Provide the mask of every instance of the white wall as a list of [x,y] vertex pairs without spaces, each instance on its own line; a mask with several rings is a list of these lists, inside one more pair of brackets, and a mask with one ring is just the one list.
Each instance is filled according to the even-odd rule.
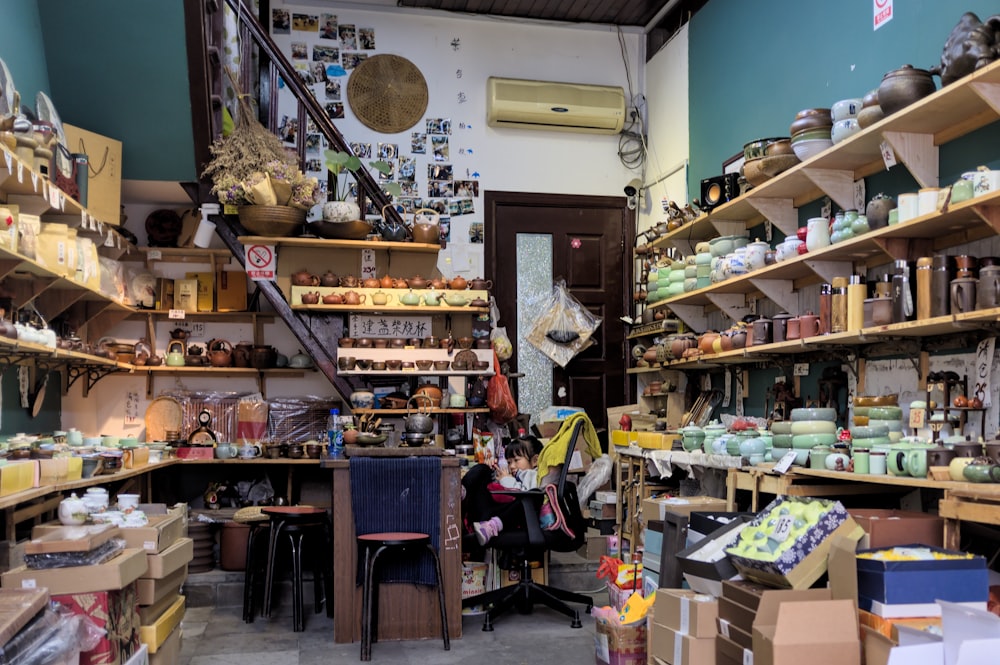
[[690,198],[687,191],[687,162],[689,153],[688,128],[688,27],[686,23],[647,63],[645,72],[648,127],[648,158],[642,182],[651,185],[644,193],[639,209],[638,228],[642,230],[666,219],[661,202],[672,200],[683,206]]
[[[483,222],[483,193],[487,190],[621,196],[623,187],[634,175],[617,159],[618,136],[494,129],[485,126],[485,78],[492,76],[628,86],[616,31],[606,28],[583,28],[466,17],[448,13],[325,3],[275,3],[271,6],[315,14],[336,13],[340,22],[376,29],[376,53],[394,53],[410,59],[422,72],[429,86],[429,101],[425,118],[450,118],[453,129],[450,146],[456,178],[465,179],[466,173],[479,172],[480,193],[474,213],[452,219],[452,241],[438,262],[443,274],[482,275],[482,245],[467,243],[470,222]],[[149,403],[144,376],[112,375],[101,380],[86,399],[78,382],[63,400],[63,427],[76,427],[87,433],[123,433],[143,435],[143,416]],[[256,390],[256,382],[246,379],[210,379],[162,376],[154,381],[153,396],[172,388],[243,392]],[[353,118],[345,95],[346,119],[334,121],[349,141],[398,143],[402,155],[409,155],[410,131],[422,131],[422,125],[393,136],[376,135]],[[267,396],[332,395],[332,387],[319,373],[309,373],[302,379],[270,379],[267,383]],[[642,36],[633,31],[624,36],[633,90],[642,90],[643,63]],[[248,325],[207,323],[205,339],[221,337],[235,343],[252,337]],[[265,341],[289,356],[297,352],[297,343],[281,322],[266,327]],[[127,203],[128,225],[145,242],[143,219],[157,206]],[[139,322],[127,322],[114,331],[118,340],[134,340],[144,333]],[[194,263],[156,268],[167,276],[206,268]],[[125,423],[125,407],[130,392],[135,394],[137,422]],[[169,323],[158,327],[159,352],[163,353]],[[178,208],[172,187],[163,197],[164,207]],[[425,190],[426,161],[418,163],[418,181]],[[288,49],[294,35],[275,37],[279,44]],[[457,51],[450,44],[456,37],[461,45]],[[467,101],[458,103],[458,93],[464,93]],[[681,135],[686,150],[686,126]],[[291,113],[291,107],[282,105],[282,112]],[[686,103],[676,106],[686,112]],[[686,61],[686,41],[682,52]]]

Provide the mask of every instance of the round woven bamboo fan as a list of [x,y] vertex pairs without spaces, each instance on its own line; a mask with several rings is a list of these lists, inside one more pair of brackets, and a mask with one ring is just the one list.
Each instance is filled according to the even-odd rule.
[[347,94],[352,111],[366,127],[384,133],[397,133],[412,128],[422,117],[428,104],[428,88],[422,73],[414,64],[405,58],[390,54],[380,54],[367,59],[355,68],[348,81]]

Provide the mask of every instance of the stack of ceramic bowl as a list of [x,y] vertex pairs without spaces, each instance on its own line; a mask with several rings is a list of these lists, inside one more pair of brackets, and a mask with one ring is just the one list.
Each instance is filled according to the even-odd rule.
[[695,257],[697,288],[703,288],[711,285],[712,256],[710,246],[710,242],[699,242],[696,246],[696,252]]
[[668,292],[668,297],[672,297],[680,295],[684,292],[685,268],[684,264],[679,262],[673,264],[671,269],[668,274],[669,275]]
[[[771,427],[772,437],[772,459],[776,461],[780,460],[783,456],[793,449],[792,421],[777,421],[772,423]],[[805,465],[808,459],[808,450],[796,450],[796,464]]]
[[874,89],[866,94],[862,100],[862,107],[857,116],[858,122],[861,128],[865,128],[879,121],[885,116],[879,104],[878,97],[878,89]]
[[723,257],[734,252],[738,248],[742,248],[747,246],[749,242],[748,232],[742,235],[732,235],[716,237],[709,242],[709,246],[712,257]]
[[851,434],[852,438],[851,442],[852,450],[865,450],[877,452],[888,452],[889,447],[892,442],[889,436],[889,426],[883,423],[878,423],[874,425],[856,426],[851,429]]
[[684,276],[685,278],[683,284],[685,293],[697,289],[697,275],[696,254],[691,254],[685,257],[684,268]]
[[759,186],[771,178],[798,163],[799,159],[793,152],[789,137],[780,137],[776,138],[758,139],[744,145],[744,157],[745,161],[742,170],[743,176],[751,186]]
[[[810,466],[825,468],[824,464],[826,456],[832,452],[832,447],[837,441],[836,409],[831,408],[800,408],[791,410],[791,420],[792,448],[797,451],[804,451],[807,455],[811,452],[819,452],[815,466],[810,459]],[[800,456],[796,461],[802,461]]]
[[848,138],[862,129],[856,118],[862,107],[863,101],[859,99],[845,99],[837,102],[831,107],[831,116],[833,123],[831,130],[831,140],[836,144]]
[[816,108],[814,109],[804,109],[797,114],[790,127],[791,141],[792,150],[800,160],[805,161],[832,146],[831,132],[833,124],[831,110],[827,108]]
[[[855,428],[862,427],[875,428],[875,432],[886,430],[885,436],[892,442],[899,441],[902,437],[902,410],[897,404],[898,396],[894,394],[879,396],[856,396],[853,400],[853,409],[854,413],[853,422]],[[852,437],[858,437],[852,429]],[[878,439],[884,435],[878,434]],[[868,433],[874,430],[869,429]]]

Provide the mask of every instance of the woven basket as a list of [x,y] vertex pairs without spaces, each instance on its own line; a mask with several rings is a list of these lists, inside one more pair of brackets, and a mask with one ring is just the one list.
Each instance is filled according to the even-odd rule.
[[289,206],[246,205],[238,207],[238,213],[241,224],[250,232],[256,235],[272,237],[281,237],[294,235],[300,232],[306,219],[306,210]]

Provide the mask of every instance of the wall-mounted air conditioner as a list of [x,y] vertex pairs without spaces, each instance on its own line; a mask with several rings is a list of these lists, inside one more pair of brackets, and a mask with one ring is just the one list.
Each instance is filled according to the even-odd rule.
[[591,85],[489,77],[487,84],[487,122],[489,126],[514,128],[610,134],[621,132],[625,118],[625,94],[621,87]]

